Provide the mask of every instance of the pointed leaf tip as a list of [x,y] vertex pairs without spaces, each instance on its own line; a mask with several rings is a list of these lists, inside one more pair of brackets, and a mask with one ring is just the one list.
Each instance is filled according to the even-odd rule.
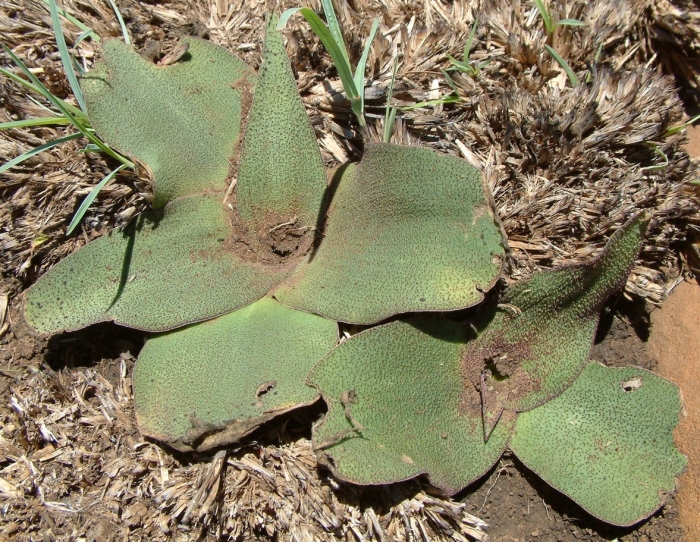
[[317,224],[327,183],[325,171],[315,135],[298,92],[281,33],[276,30],[277,17],[273,15],[268,19],[262,62],[242,145],[236,190],[239,214],[251,230],[260,235],[281,224],[290,223],[297,233],[302,232],[312,238]]
[[561,393],[573,382],[587,362],[598,322],[600,311],[609,297],[623,287],[638,255],[650,216],[639,213],[614,233],[599,256],[590,261],[536,274],[531,279],[515,284],[504,293],[498,308],[487,312],[477,327],[483,330],[475,340],[467,344],[464,361],[465,372],[474,386],[481,390],[486,437],[503,409],[519,412],[535,408]]

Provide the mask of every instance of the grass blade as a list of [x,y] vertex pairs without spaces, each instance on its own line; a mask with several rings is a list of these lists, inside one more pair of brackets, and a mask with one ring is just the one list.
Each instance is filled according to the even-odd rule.
[[131,43],[128,32],[127,28],[120,12],[114,0],[108,0],[111,6],[116,15],[126,44],[130,44]]
[[[46,97],[46,93],[50,93],[39,81],[38,85],[31,82],[6,69],[0,67],[0,74],[1,74],[31,90],[37,94]],[[55,100],[60,100],[65,108],[71,112],[75,117],[85,117],[85,113],[81,110],[56,97]],[[16,62],[25,74],[28,70],[19,58],[12,54],[13,59],[17,59]],[[6,46],[2,46],[7,50]]]
[[35,126],[64,125],[71,124],[71,121],[65,117],[57,116],[59,117],[45,117],[26,119],[15,121],[0,123],[0,130],[8,129],[21,128]]
[[66,235],[70,235],[78,224],[81,222],[87,210],[101,190],[115,177],[115,175],[127,167],[127,166],[123,164],[111,172],[93,188],[81,204],[72,219],[67,230]]
[[334,39],[329,30],[317,14],[309,8],[293,8],[284,12],[280,18],[277,28],[279,30],[284,27],[289,18],[295,13],[299,12],[306,20],[314,32],[319,38],[330,55],[339,75],[352,109],[357,118],[361,126],[366,126],[361,108],[361,102],[349,65],[346,61],[344,56]]
[[681,132],[699,120],[700,120],[700,115],[694,117],[686,122],[678,126],[667,129],[660,137],[664,138],[671,136]]
[[21,155],[0,166],[0,173],[3,173],[11,168],[32,157],[46,150],[71,140],[78,139],[82,135],[79,133],[74,133],[48,142],[28,151]]
[[399,108],[403,111],[408,111],[419,108],[424,107],[433,106],[443,104],[460,103],[464,100],[461,97],[454,94],[450,94],[441,98],[417,103],[412,105],[406,106]]
[[63,66],[66,75],[73,93],[82,111],[86,111],[86,107],[81,88],[78,83],[77,77],[73,67],[72,58],[67,46],[60,22],[57,7],[56,0],[49,0],[49,4],[54,34]]
[[337,17],[332,4],[332,0],[320,0],[329,30],[332,36],[343,56],[347,65],[350,66],[350,62],[349,58]]
[[579,80],[575,73],[563,57],[554,49],[548,45],[545,44],[545,47],[550,54],[564,70],[566,73],[572,86],[576,86],[579,84]]
[[[133,163],[106,145],[89,129],[83,123],[87,121],[84,113],[71,105],[68,109],[69,104],[54,96],[6,45],[2,44],[3,48],[16,64],[21,68],[24,73],[38,90],[38,92],[64,114],[65,117],[92,143],[100,147],[102,151],[129,167],[134,167]],[[79,115],[74,115],[72,111],[78,111]]]
[[647,145],[660,157],[664,160],[663,163],[645,167],[640,168],[640,171],[653,171],[663,169],[668,166],[669,160],[667,156],[659,146],[652,144]]
[[364,115],[365,74],[368,57],[372,44],[376,36],[379,26],[379,19],[375,18],[372,25],[371,30],[366,43],[355,73],[354,80],[355,85],[360,95],[361,109]]
[[452,63],[454,67],[461,71],[468,73],[470,73],[472,70],[471,66],[470,66],[466,63],[458,60],[451,56],[452,55],[447,54],[448,59]]
[[552,34],[554,27],[552,22],[552,18],[548,8],[544,3],[543,0],[533,0],[542,18],[547,34]]
[[556,26],[585,26],[586,23],[582,21],[574,19],[563,19],[558,21],[555,25]]
[[396,107],[391,105],[395,80],[398,69],[398,61],[395,60],[390,83],[388,90],[387,101],[385,116],[383,138],[383,143],[389,143],[392,135],[397,109]]
[[464,63],[468,63],[469,58],[474,37],[477,29],[478,19],[475,19],[471,29],[466,43],[464,49],[464,54],[463,59]]
[[[100,42],[101,40],[100,36],[94,32],[94,30],[90,28],[81,21],[67,12],[62,8],[58,7],[58,13],[59,15],[75,25],[87,35],[91,35],[92,39],[97,42]],[[41,0],[45,5],[50,6],[50,0]]]
[[440,69],[442,70],[440,70],[447,84],[452,90],[455,94],[459,93],[458,89],[455,83],[448,73],[447,72],[447,71]]

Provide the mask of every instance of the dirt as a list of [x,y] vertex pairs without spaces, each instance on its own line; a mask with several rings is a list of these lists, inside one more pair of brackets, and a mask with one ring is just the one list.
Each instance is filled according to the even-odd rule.
[[652,324],[652,332],[649,347],[650,352],[658,361],[657,372],[677,384],[681,389],[684,408],[680,423],[675,434],[675,440],[680,450],[689,457],[689,465],[679,481],[680,489],[677,498],[681,521],[686,541],[700,540],[700,336],[697,332],[700,328],[700,287],[696,284],[684,282],[677,286],[661,309],[654,311],[651,316]]

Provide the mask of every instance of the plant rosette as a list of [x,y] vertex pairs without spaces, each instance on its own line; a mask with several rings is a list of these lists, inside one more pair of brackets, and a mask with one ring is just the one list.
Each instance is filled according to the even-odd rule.
[[[648,218],[640,213],[619,229],[599,256],[588,263],[542,273],[510,287],[495,301],[482,304],[473,321],[461,321],[459,310],[480,304],[501,276],[507,245],[480,172],[460,159],[423,148],[367,143],[362,160],[327,174],[288,61],[276,17],[269,18],[259,74],[224,49],[202,40],[186,37],[175,61],[155,65],[118,40],[104,42],[102,62],[80,79],[90,123],[105,143],[143,164],[153,182],[154,207],[126,227],[91,242],[46,272],[25,294],[24,312],[27,322],[41,334],[71,331],[105,320],[154,333],[139,355],[133,378],[135,409],[141,432],[180,451],[205,450],[235,442],[275,416],[324,398],[329,413],[314,429],[314,450],[339,478],[361,484],[389,483],[427,473],[435,485],[453,494],[488,471],[508,446],[534,472],[600,519],[627,526],[657,511],[686,463],[671,442],[680,409],[678,389],[641,368],[612,369],[587,361],[601,308],[610,295],[623,286],[640,248]],[[394,319],[338,342],[338,322],[367,326]],[[409,313],[428,313],[419,318],[401,317]]]

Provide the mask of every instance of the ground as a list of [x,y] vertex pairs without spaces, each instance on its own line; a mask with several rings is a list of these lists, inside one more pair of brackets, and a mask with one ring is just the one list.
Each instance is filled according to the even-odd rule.
[[[494,541],[692,541],[697,534],[697,460],[680,480],[681,492],[650,519],[629,529],[614,529],[594,519],[507,455],[484,477],[451,500],[438,495],[424,479],[375,489],[343,485],[317,465],[309,443],[310,423],[324,413],[320,403],[265,426],[235,448],[204,455],[177,454],[139,436],[133,412],[130,374],[146,335],[107,323],[49,339],[36,337],[21,323],[21,292],[62,256],[147,207],[148,185],[128,174],[101,195],[80,236],[65,237],[65,227],[82,196],[110,170],[101,158],[76,154],[77,145],[42,155],[4,176],[0,185],[0,262],[0,539],[173,540],[323,540],[486,539]],[[690,61],[668,76],[694,42],[695,15],[682,15],[685,2],[630,2],[625,10],[599,2],[573,2],[568,15],[588,20],[582,31],[558,33],[554,44],[583,79],[601,39],[603,56],[592,83],[573,90],[540,45],[542,31],[527,1],[520,12],[509,2],[430,1],[421,6],[399,2],[340,2],[339,12],[353,50],[359,49],[372,15],[383,16],[380,42],[370,56],[369,108],[378,119],[371,129],[379,134],[393,58],[402,58],[394,100],[404,106],[449,93],[436,67],[449,67],[443,52],[458,56],[475,14],[482,23],[474,58],[492,60],[478,79],[455,76],[464,103],[455,107],[439,106],[401,114],[394,141],[426,145],[464,158],[483,169],[513,249],[512,280],[537,270],[588,257],[635,208],[654,209],[656,219],[626,290],[607,304],[591,358],[612,366],[636,365],[655,370],[684,387],[697,373],[699,349],[684,341],[697,327],[692,280],[692,225],[700,224],[697,196],[686,183],[695,176],[695,136],[683,150],[685,134],[663,135],[692,109],[696,85]],[[138,47],[168,47],[183,33],[209,36],[257,68],[263,5],[257,1],[153,4],[119,1]],[[301,91],[328,166],[359,156],[362,149],[346,104],[337,95],[337,77],[320,47],[297,20],[288,44]],[[3,39],[60,91],[63,84],[46,12],[40,2],[8,0],[0,10]],[[61,133],[46,129],[13,133],[0,141],[0,162]],[[38,114],[20,88],[0,79],[0,98],[7,121]],[[66,2],[104,36],[120,34],[107,2],[95,2],[92,8]],[[647,144],[652,141],[670,160],[665,170],[650,169],[659,157]],[[693,450],[692,429],[684,429],[676,439],[687,454]],[[687,412],[693,413],[694,388],[684,388]],[[678,295],[665,298],[678,282]],[[690,415],[680,427],[694,427]]]

